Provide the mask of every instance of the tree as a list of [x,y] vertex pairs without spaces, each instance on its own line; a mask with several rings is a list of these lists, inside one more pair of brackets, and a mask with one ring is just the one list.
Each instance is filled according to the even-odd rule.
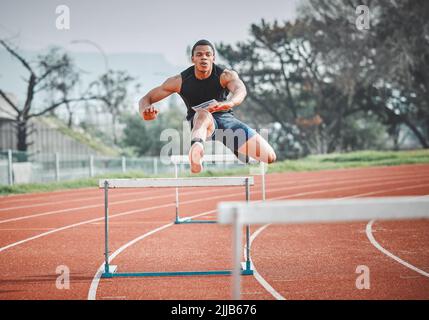
[[[58,69],[56,73],[51,73],[47,78],[48,84],[45,89],[47,98],[46,104],[51,104],[55,101],[64,100],[64,104],[67,110],[68,114],[67,126],[72,129],[73,121],[73,117],[75,109],[75,105],[69,100],[70,96],[76,88],[77,83],[80,81],[80,75],[73,64],[67,62],[63,67]],[[51,52],[51,55],[50,59],[57,59],[60,57],[54,57],[55,55],[57,56],[61,54],[58,48],[54,48]],[[85,96],[88,94],[84,92],[80,92],[76,94],[79,96]]]
[[[429,147],[429,77],[426,71],[429,67],[428,39],[429,21],[429,5],[427,1],[418,0],[390,1],[376,0],[370,1],[310,0],[301,9],[303,19],[311,31],[311,45],[322,55],[326,65],[336,67],[336,86],[342,91],[348,93],[348,101],[358,109],[370,111],[378,116],[380,121],[387,125],[394,141],[397,136],[397,128],[402,124],[409,128],[424,148]],[[370,29],[363,31],[357,29],[355,25],[355,8],[362,3],[370,8],[371,18]]]
[[122,113],[126,110],[129,105],[127,99],[129,94],[128,89],[129,85],[132,84],[135,79],[125,71],[117,71],[109,70],[108,72],[100,76],[98,80],[92,83],[91,86],[96,88],[98,99],[102,102],[105,109],[112,117],[112,134],[114,143],[117,144],[118,142],[117,127],[118,119]]
[[[344,115],[335,111],[344,104],[345,97],[329,80],[329,75],[321,60],[320,55],[312,49],[311,45],[307,38],[308,31],[306,25],[299,21],[293,24],[289,22],[282,24],[277,22],[269,23],[262,20],[260,24],[251,24],[251,39],[244,43],[238,43],[234,49],[231,45],[219,44],[218,51],[227,60],[231,68],[236,69],[243,78],[248,88],[249,106],[256,109],[255,114],[269,115],[269,121],[279,123],[284,135],[292,138],[280,140],[289,145],[277,145],[277,150],[286,150],[297,144],[301,146],[303,154],[314,153],[322,153],[333,150],[334,142],[337,137],[335,130],[338,119]],[[321,119],[309,130],[300,124],[306,119],[310,120],[316,117]]]
[[140,156],[146,155],[147,156],[159,156],[164,143],[160,142],[160,137],[163,130],[168,129],[173,129],[177,130],[180,136],[183,137],[183,113],[179,110],[177,106],[170,106],[168,110],[161,112],[155,121],[143,121],[139,114],[127,114],[123,116],[122,120],[125,125],[124,132],[124,136],[122,140],[122,147],[131,147]]
[[[268,23],[263,20],[258,24],[252,24],[249,40],[231,45],[222,43],[217,47],[220,54],[228,63],[230,67],[237,70],[244,79],[248,89],[248,103],[246,107],[258,122],[274,122],[280,125],[283,136],[292,137],[284,140],[277,132],[276,150],[286,150],[297,144],[301,147],[303,154],[339,151],[363,147],[368,148],[380,148],[382,143],[373,137],[376,132],[379,136],[385,132],[389,133],[394,143],[398,146],[398,127],[407,126],[423,147],[427,148],[429,141],[428,67],[429,59],[428,55],[429,3],[424,1],[388,1],[376,0],[370,1],[308,0],[300,8],[300,12],[295,22]],[[358,30],[356,26],[356,7],[363,4],[370,7],[371,21],[369,30]],[[373,129],[361,130],[362,119],[375,125]],[[350,138],[354,132],[360,139]],[[369,143],[358,142],[365,138]]]
[[0,40],[0,44],[15,58],[16,58],[28,72],[27,85],[25,101],[23,105],[19,105],[10,100],[4,91],[0,88],[0,96],[12,107],[15,112],[15,118],[14,122],[16,126],[17,140],[17,149],[20,151],[26,151],[31,142],[28,141],[29,131],[29,123],[30,119],[44,115],[54,110],[64,104],[76,101],[82,101],[94,99],[94,97],[86,96],[75,98],[69,98],[68,95],[60,94],[58,99],[49,103],[36,111],[34,107],[34,99],[35,95],[49,90],[54,93],[60,88],[67,88],[67,93],[74,84],[69,82],[66,76],[74,67],[71,58],[65,53],[60,52],[58,48],[53,48],[45,55],[39,55],[35,63],[31,63],[24,58],[20,53],[4,40]]

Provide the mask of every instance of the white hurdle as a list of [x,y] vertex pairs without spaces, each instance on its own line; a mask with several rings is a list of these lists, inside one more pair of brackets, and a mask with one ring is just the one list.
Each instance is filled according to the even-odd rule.
[[234,256],[233,279],[233,299],[240,299],[240,281],[239,274],[241,243],[241,232],[242,225],[273,223],[317,223],[340,222],[366,221],[374,219],[380,220],[401,219],[429,218],[429,196],[419,197],[397,197],[375,198],[345,199],[310,200],[273,201],[265,202],[221,202],[218,206],[218,222],[224,224],[233,224],[233,252]]
[[[136,179],[103,179],[99,180],[99,188],[104,188],[105,202],[105,259],[104,272],[101,276],[105,278],[120,277],[164,276],[204,275],[225,275],[232,274],[230,270],[187,271],[155,272],[135,272],[117,273],[117,266],[110,265],[109,256],[109,203],[108,199],[109,189],[122,188],[150,188],[193,187],[206,187],[229,186],[245,186],[245,195],[246,201],[250,201],[250,186],[255,184],[253,177],[197,177],[195,178],[158,178]],[[253,274],[250,263],[250,251],[240,273],[244,275],[249,275]],[[246,227],[246,241],[249,245],[249,239],[250,235],[249,226]]]
[[[208,154],[203,157],[202,161],[208,163],[206,162],[217,163],[232,163],[239,162],[238,158],[232,154]],[[175,191],[176,193],[176,211],[175,224],[188,223],[216,223],[216,221],[196,220],[189,218],[180,218],[179,213],[179,187],[176,187]],[[178,166],[182,164],[189,164],[189,155],[172,155],[170,159],[175,167],[175,178],[178,178],[179,174]],[[265,164],[256,160],[252,158],[249,158],[249,163],[260,163],[260,169],[262,189],[262,200],[265,200],[266,193],[265,188]]]

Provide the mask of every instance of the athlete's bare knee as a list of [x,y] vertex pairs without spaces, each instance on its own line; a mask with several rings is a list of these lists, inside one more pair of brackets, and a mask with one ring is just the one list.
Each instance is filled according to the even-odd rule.
[[262,151],[261,149],[261,154],[260,161],[270,164],[276,161],[276,154],[272,147],[266,144]]
[[276,160],[276,155],[274,151],[273,150],[269,152],[268,155],[267,161],[269,164],[275,162]]
[[273,148],[267,143],[268,144],[267,147],[267,163],[270,163],[268,164],[275,162],[277,157],[276,158],[276,154]]
[[196,114],[195,116],[199,119],[210,119],[212,115],[211,114],[211,113],[205,110],[199,110],[195,112],[197,113]]

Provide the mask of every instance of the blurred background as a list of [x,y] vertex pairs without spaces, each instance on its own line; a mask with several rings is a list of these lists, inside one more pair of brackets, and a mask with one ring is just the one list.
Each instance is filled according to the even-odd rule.
[[[270,142],[276,151],[279,160],[298,159],[314,155],[336,154],[364,150],[378,151],[428,149],[429,142],[429,2],[421,0],[348,0],[304,0],[226,1],[206,2],[193,0],[160,2],[128,0],[121,1],[45,0],[37,1],[9,0],[0,2],[0,184],[58,181],[106,173],[140,170],[150,173],[170,172],[172,167],[159,162],[160,151],[165,142],[160,141],[162,131],[170,127],[180,132],[179,153],[187,154],[189,128],[184,121],[186,107],[177,94],[157,104],[161,111],[157,121],[143,122],[138,113],[138,100],[152,88],[190,66],[190,48],[198,39],[208,39],[216,45],[216,62],[222,66],[236,70],[246,84],[248,96],[244,103],[235,109],[236,116],[256,129],[268,129]],[[216,152],[226,152],[222,146],[214,145],[210,148]]]

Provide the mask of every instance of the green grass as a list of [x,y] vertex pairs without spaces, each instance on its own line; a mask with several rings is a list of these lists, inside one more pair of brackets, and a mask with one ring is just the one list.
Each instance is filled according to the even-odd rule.
[[363,151],[339,154],[341,153],[325,155],[317,155],[311,156],[298,160],[288,160],[273,164],[270,168],[270,171],[274,172],[297,171],[308,171],[325,170],[362,167],[377,166],[389,166],[409,164],[429,163],[429,150],[414,150],[410,151]]
[[71,181],[63,181],[57,182],[41,183],[19,184],[11,186],[0,186],[0,195],[12,194],[16,194],[38,192],[46,192],[59,190],[66,189],[73,189],[93,187],[97,187],[99,179],[108,177],[109,178],[145,178],[151,176],[141,171],[130,171],[126,173],[119,173],[104,175],[96,176],[92,178],[84,178]]
[[[297,160],[287,160],[275,163],[269,166],[269,172],[288,172],[329,170],[347,168],[351,168],[375,166],[388,166],[408,164],[416,164],[429,163],[429,150],[414,150],[412,151],[400,151],[396,152],[390,151],[363,151],[340,154],[319,155],[311,156]],[[103,178],[138,178],[155,177],[140,171],[131,171],[124,174],[120,173],[98,176],[96,177],[64,182],[30,184],[9,186],[0,186],[0,195],[37,192],[45,192],[63,189],[73,189],[98,186],[98,179]],[[198,177],[224,176],[245,175],[249,174],[249,167],[243,167],[241,168],[217,171],[208,168]],[[171,174],[164,174],[155,176],[158,177],[171,177]],[[186,177],[194,176],[189,173],[180,175]],[[257,164],[252,166],[257,169]]]

